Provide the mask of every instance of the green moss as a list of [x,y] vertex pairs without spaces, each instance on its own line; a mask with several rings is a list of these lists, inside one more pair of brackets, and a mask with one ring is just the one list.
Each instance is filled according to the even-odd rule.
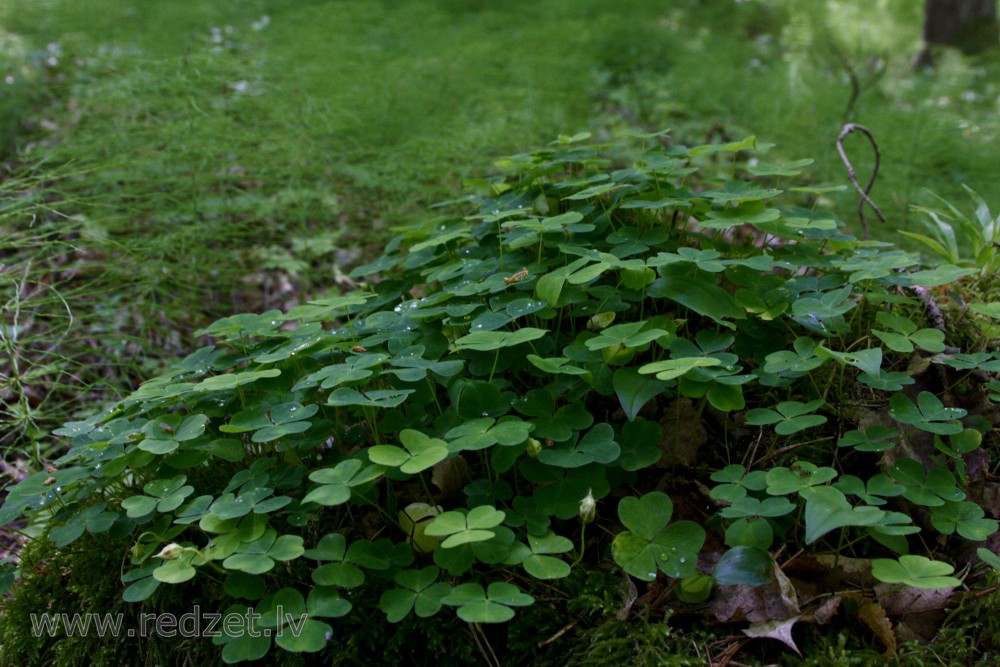
[[[107,667],[129,664],[157,664],[162,665],[207,664],[217,660],[217,652],[208,641],[153,636],[139,637],[142,626],[141,615],[169,610],[181,613],[206,600],[199,599],[205,588],[166,587],[144,604],[128,604],[121,599],[122,556],[129,546],[104,535],[89,535],[60,551],[44,538],[32,539],[21,553],[21,576],[9,595],[0,602],[0,662],[13,667],[38,665],[68,667],[84,664]],[[50,634],[41,630],[42,614],[48,614],[49,618],[79,615],[95,614],[111,620],[110,628],[117,625],[119,631],[100,636],[96,623],[85,633],[77,632],[71,637],[60,628]]]

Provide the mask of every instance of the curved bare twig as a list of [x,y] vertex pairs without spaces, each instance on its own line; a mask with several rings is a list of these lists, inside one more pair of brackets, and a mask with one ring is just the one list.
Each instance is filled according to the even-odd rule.
[[[864,214],[864,204],[867,203],[874,211],[881,222],[886,222],[886,217],[881,210],[869,196],[869,194],[877,176],[880,164],[880,152],[876,141],[870,130],[863,126],[847,122],[843,127],[836,143],[838,152],[848,172],[848,176],[853,186],[860,195],[858,206],[858,215],[863,227],[865,240],[869,238],[868,227]],[[873,148],[875,160],[871,176],[864,190],[859,184],[854,167],[848,158],[843,147],[843,141],[851,133],[856,131],[860,132],[866,136]]]

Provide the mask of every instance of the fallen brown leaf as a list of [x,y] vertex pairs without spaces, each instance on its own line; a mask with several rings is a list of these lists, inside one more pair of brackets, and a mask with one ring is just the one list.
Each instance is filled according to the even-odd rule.
[[753,587],[742,585],[720,587],[710,610],[721,622],[737,622],[745,620],[756,625],[772,621],[783,621],[801,614],[795,589],[788,578],[776,564],[773,571],[775,579],[774,583]]
[[858,606],[858,618],[872,631],[876,638],[884,647],[884,656],[889,657],[895,654],[896,646],[896,637],[891,623],[881,605],[860,594],[843,595],[857,602]]
[[431,478],[432,483],[445,495],[449,495],[456,492],[464,487],[466,474],[468,467],[466,460],[460,456],[446,459],[434,465]]
[[842,599],[838,596],[832,596],[825,601],[813,612],[812,617],[818,625],[825,625],[832,621],[833,617],[838,613]]
[[904,586],[881,584],[875,587],[875,592],[880,605],[890,617],[897,618],[896,633],[898,638],[918,641],[924,643],[930,642],[936,635],[946,616],[946,608],[953,594],[954,589],[921,589]]
[[752,638],[768,638],[780,641],[790,648],[801,657],[801,653],[797,647],[792,636],[792,627],[800,618],[800,616],[795,616],[782,621],[771,621],[764,623],[758,624],[742,630],[743,633]]

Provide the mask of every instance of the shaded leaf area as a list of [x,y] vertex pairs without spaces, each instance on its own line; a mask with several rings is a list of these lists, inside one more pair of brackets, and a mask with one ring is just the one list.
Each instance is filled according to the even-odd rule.
[[[261,609],[261,624],[281,633],[266,638],[234,632],[215,639],[223,662],[330,650],[339,619],[373,614],[391,625],[444,616],[480,627],[504,624],[552,605],[568,609],[573,583],[586,572],[613,570],[637,591],[619,610],[625,619],[641,596],[644,608],[724,622],[740,642],[767,640],[798,651],[793,625],[825,622],[843,605],[890,649],[899,611],[870,591],[880,584],[904,591],[976,590],[994,561],[987,555],[967,569],[961,560],[997,532],[991,462],[993,402],[975,383],[998,372],[996,352],[941,352],[937,334],[921,333],[922,302],[906,291],[919,259],[901,250],[857,240],[834,216],[780,207],[774,183],[730,178],[723,184],[691,177],[700,170],[714,175],[714,155],[741,160],[757,140],[702,146],[590,145],[579,135],[499,162],[508,173],[448,208],[432,225],[405,227],[379,260],[356,269],[357,291],[311,300],[287,311],[234,315],[202,329],[207,344],[103,412],[68,423],[56,433],[70,449],[45,472],[29,476],[8,490],[0,521],[35,520],[61,548],[99,534],[123,541],[122,600],[153,603],[171,587],[197,584],[235,610]],[[967,348],[986,333],[978,330],[943,341]],[[960,407],[955,396],[979,396],[978,406]],[[731,233],[737,219],[751,230],[746,239]],[[782,241],[762,246],[759,233]]]

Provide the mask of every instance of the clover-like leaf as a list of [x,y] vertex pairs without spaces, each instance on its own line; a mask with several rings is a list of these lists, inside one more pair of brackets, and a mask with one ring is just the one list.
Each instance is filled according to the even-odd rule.
[[367,407],[386,408],[398,407],[416,390],[408,389],[371,390],[363,392],[350,387],[340,387],[330,394],[327,400],[327,405],[338,406],[349,406],[354,405]]
[[420,570],[402,570],[395,575],[394,580],[399,587],[385,591],[379,601],[379,607],[385,612],[390,623],[400,622],[413,610],[419,618],[427,618],[436,614],[442,607],[444,598],[451,594],[452,588],[448,583],[437,580],[441,570],[435,566],[430,566]]
[[570,565],[562,559],[550,555],[564,553],[573,548],[573,542],[548,530],[544,535],[538,536],[529,533],[527,537],[527,544],[519,542],[514,544],[510,555],[505,563],[510,565],[519,564],[524,568],[526,572],[537,579],[556,579],[568,576],[571,571]]
[[653,362],[640,367],[638,372],[642,374],[655,374],[658,380],[666,381],[680,377],[700,367],[707,367],[721,365],[721,361],[713,357],[686,357],[682,358]]
[[199,564],[204,563],[204,559],[200,558],[194,550],[186,551],[176,558],[165,562],[154,570],[152,574],[153,578],[160,582],[172,584],[182,583],[191,579],[196,575],[196,570],[193,564]]
[[545,373],[552,375],[563,374],[577,376],[590,376],[591,372],[569,362],[573,361],[567,357],[542,358],[537,355],[530,354],[525,357],[532,365]]
[[931,560],[923,556],[915,555],[902,555],[898,560],[884,559],[873,559],[872,564],[872,575],[881,582],[893,584],[901,584],[916,588],[931,589],[950,588],[960,586],[962,581],[950,575],[954,572],[954,567],[947,563]]
[[466,335],[455,341],[456,349],[467,349],[479,351],[493,351],[515,346],[523,343],[539,339],[547,334],[547,330],[537,328],[526,327],[511,331],[477,331]]
[[669,336],[669,332],[655,327],[647,328],[647,322],[642,321],[611,326],[601,330],[600,334],[586,340],[585,344],[588,349],[596,351],[615,346],[620,346],[624,348],[635,348],[644,346],[663,336]]
[[967,501],[945,502],[945,504],[931,507],[931,524],[940,532],[945,535],[950,535],[956,532],[964,538],[974,541],[983,541],[998,530],[998,521],[984,518],[984,509],[977,504]]
[[825,484],[837,476],[836,470],[828,467],[819,467],[807,461],[796,461],[791,468],[779,467],[773,468],[766,473],[767,491],[770,495],[785,495],[798,492],[808,488]]
[[219,430],[226,433],[254,432],[252,438],[254,442],[268,442],[287,435],[306,431],[312,425],[306,420],[315,415],[319,408],[317,405],[304,406],[296,401],[276,405],[267,409],[261,409],[239,412],[231,419],[229,424],[220,426]]
[[879,312],[876,316],[878,323],[891,331],[885,331],[873,329],[872,333],[886,344],[886,346],[895,351],[908,354],[912,352],[915,344],[926,351],[938,353],[944,351],[944,332],[939,330],[930,328],[920,329],[910,320],[904,317],[883,312]]
[[697,565],[697,555],[704,543],[706,535],[701,527],[690,521],[681,521],[668,526],[673,507],[669,497],[659,492],[652,492],[640,498],[628,496],[620,500],[618,512],[622,523],[628,530],[619,534],[612,543],[612,555],[615,560],[627,573],[646,581],[655,580],[657,567],[670,577],[681,578],[694,573]]
[[183,417],[179,415],[169,414],[151,420],[144,425],[141,432],[144,437],[138,444],[139,449],[158,455],[167,454],[176,450],[180,443],[195,439],[204,432],[208,419],[205,415],[199,414]]
[[84,530],[94,534],[108,531],[111,527],[121,516],[120,512],[110,511],[105,511],[108,503],[101,501],[82,510],[73,515],[62,525],[52,528],[49,532],[49,537],[57,547],[61,548],[76,540],[83,534]]
[[722,555],[717,563],[713,572],[713,576],[720,585],[735,585],[758,586],[770,583],[773,579],[773,560],[768,552],[764,549],[752,546],[734,546]]
[[782,497],[770,497],[762,500],[750,496],[738,498],[733,500],[731,505],[720,510],[719,515],[726,518],[763,517],[776,517],[783,516],[795,510],[797,505]]
[[288,561],[299,557],[304,553],[303,538],[296,535],[283,535],[279,537],[274,529],[268,529],[263,535],[254,541],[241,543],[237,549],[236,553],[223,560],[223,566],[228,569],[241,571],[250,574],[262,574],[273,569],[276,561]]
[[293,391],[318,386],[324,389],[331,389],[344,384],[355,383],[372,378],[379,370],[380,365],[389,359],[389,355],[374,353],[348,357],[341,363],[329,365],[307,376],[294,385]]
[[449,430],[445,435],[448,440],[448,450],[453,453],[464,451],[473,451],[487,448],[497,444],[504,446],[511,446],[521,444],[526,440],[533,429],[534,425],[514,417],[505,417],[499,423],[491,417],[485,417],[467,421]]
[[894,481],[906,488],[902,496],[914,503],[930,507],[935,507],[943,505],[947,502],[958,502],[965,499],[965,493],[960,490],[953,474],[945,468],[936,467],[925,473],[923,465],[915,460],[907,458],[900,458],[886,472]]
[[905,487],[895,483],[892,479],[882,473],[878,473],[868,480],[867,484],[858,477],[851,475],[843,475],[839,477],[833,486],[845,494],[857,496],[868,505],[879,506],[883,505],[887,502],[885,498],[898,496],[905,492]]
[[332,468],[322,468],[311,473],[309,479],[321,485],[313,489],[302,499],[301,503],[314,502],[322,505],[333,506],[342,504],[350,500],[352,489],[374,481],[383,475],[385,468],[380,465],[373,465],[365,466],[361,460],[355,459],[349,459],[342,461]]
[[811,544],[830,531],[847,526],[869,526],[877,524],[883,515],[882,511],[874,507],[866,506],[851,506],[842,492],[828,485],[805,489],[800,492],[806,501],[805,511],[806,543]]
[[613,428],[608,424],[603,423],[596,425],[575,442],[571,440],[543,450],[537,455],[539,461],[548,465],[561,468],[577,468],[592,463],[608,464],[617,460],[621,452],[619,445],[615,441]]
[[900,431],[875,425],[865,429],[848,431],[838,440],[838,447],[852,447],[858,451],[867,452],[877,452],[889,450],[897,443],[892,441],[900,436]]
[[621,449],[621,454],[617,462],[625,471],[635,471],[655,464],[661,457],[662,453],[659,446],[663,438],[663,429],[659,423],[638,418],[623,425],[621,431],[621,435],[616,439]]
[[[275,629],[268,634],[274,636],[276,644],[287,651],[299,653],[304,652],[314,653],[323,650],[333,629],[327,624],[311,617],[314,613],[299,591],[291,588],[284,588],[267,598],[261,603],[260,614],[260,625],[267,629]],[[326,591],[317,596],[310,594],[310,602],[313,609],[322,612],[332,609]]]
[[379,445],[373,446],[368,449],[369,458],[376,464],[399,468],[402,473],[413,474],[429,469],[449,456],[448,446],[445,441],[430,437],[418,431],[411,429],[405,429],[399,433],[400,440],[406,449],[389,445]]
[[904,394],[900,393],[894,394],[890,399],[889,415],[898,422],[911,425],[922,430],[941,435],[950,435],[960,433],[964,427],[957,421],[966,415],[967,411],[963,409],[945,407],[941,401],[932,393],[924,391],[918,395],[918,401],[916,405]]
[[445,549],[453,548],[471,542],[479,542],[491,539],[496,534],[494,528],[503,522],[505,515],[503,511],[498,510],[493,506],[482,505],[468,511],[460,510],[446,512],[437,517],[425,527],[424,534],[433,537],[443,537],[447,536],[440,546]]
[[949,443],[945,444],[939,436],[935,436],[935,447],[940,451],[955,459],[961,459],[962,455],[967,454],[975,450],[981,446],[983,439],[983,434],[976,429],[970,428],[966,428],[962,432],[949,437]]
[[272,497],[273,489],[266,487],[260,487],[247,485],[242,488],[237,495],[230,493],[226,493],[214,500],[209,508],[210,514],[223,520],[239,518],[252,512],[256,514],[265,514],[284,507],[293,500],[287,496]]
[[857,368],[867,375],[874,377],[880,377],[883,353],[881,348],[873,348],[848,352],[838,352],[821,345],[816,348],[817,355],[833,358],[844,365],[849,365]]
[[876,390],[890,392],[900,391],[905,386],[911,385],[915,383],[914,378],[905,372],[899,371],[891,371],[881,370],[878,375],[873,375],[866,373],[861,373],[857,375],[857,380]]
[[978,548],[977,553],[978,557],[995,571],[1000,572],[1000,556],[986,548]]
[[256,382],[261,379],[277,377],[282,373],[278,368],[255,371],[234,372],[208,377],[190,388],[194,392],[217,392],[230,390]]
[[804,404],[796,401],[781,402],[776,406],[776,410],[764,409],[754,409],[747,412],[746,423],[754,425],[761,425],[776,424],[775,432],[781,435],[789,435],[805,429],[817,426],[827,421],[826,416],[807,414],[815,411],[825,403],[821,398]]
[[128,585],[121,595],[124,602],[140,602],[150,597],[157,589],[161,582],[153,577],[153,571],[161,565],[160,561],[153,559],[147,559],[140,567],[130,570],[121,576],[121,582]]
[[147,483],[143,488],[147,495],[142,496],[132,496],[122,501],[122,506],[130,518],[140,518],[154,511],[163,512],[169,512],[180,506],[183,502],[195,489],[191,486],[185,486],[186,476],[181,475],[168,479],[160,479]]
[[423,358],[427,348],[423,345],[415,345],[400,351],[390,359],[389,364],[397,370],[388,371],[407,381],[416,381],[425,379],[429,372],[444,378],[452,377],[460,373],[466,362],[459,360],[444,360]]
[[514,532],[505,526],[498,526],[492,530],[496,533],[492,538],[483,541],[467,542],[456,547],[435,549],[433,553],[433,562],[453,576],[457,576],[466,572],[477,562],[489,565],[501,564],[509,555],[515,540]]
[[710,490],[710,497],[717,500],[732,502],[747,495],[747,491],[763,491],[767,486],[766,472],[761,470],[748,473],[744,467],[738,464],[732,464],[710,475],[710,479],[721,483]]
[[942,363],[958,370],[966,370],[979,369],[988,372],[995,372],[999,370],[1000,362],[993,361],[993,355],[988,352],[980,352],[978,353],[957,353],[950,355],[939,354],[932,359],[937,363]]
[[665,391],[667,385],[661,381],[650,378],[644,377],[633,367],[624,367],[616,370],[613,376],[612,383],[626,416],[630,422],[634,421],[642,407],[650,400]]
[[228,607],[223,616],[227,621],[212,640],[214,644],[223,646],[221,656],[224,663],[229,664],[257,660],[265,656],[270,650],[272,646],[272,638],[266,634],[253,622],[256,617],[246,605],[239,604]]
[[462,620],[472,623],[494,623],[505,622],[514,617],[515,613],[512,607],[527,606],[534,603],[534,598],[520,591],[515,585],[505,582],[491,582],[485,592],[480,584],[470,583],[462,584],[452,589],[450,593],[440,601],[444,604],[458,607],[457,614]]
[[310,590],[306,603],[307,612],[310,617],[318,617],[337,618],[342,617],[349,613],[353,606],[350,601],[341,596],[338,588],[331,586],[319,586]]
[[365,574],[357,565],[346,561],[347,547],[346,538],[341,533],[333,533],[323,536],[315,548],[302,551],[304,556],[311,559],[323,561],[332,561],[315,569],[312,574],[313,581],[322,586],[337,586],[345,588],[350,588],[362,585],[365,580]]

